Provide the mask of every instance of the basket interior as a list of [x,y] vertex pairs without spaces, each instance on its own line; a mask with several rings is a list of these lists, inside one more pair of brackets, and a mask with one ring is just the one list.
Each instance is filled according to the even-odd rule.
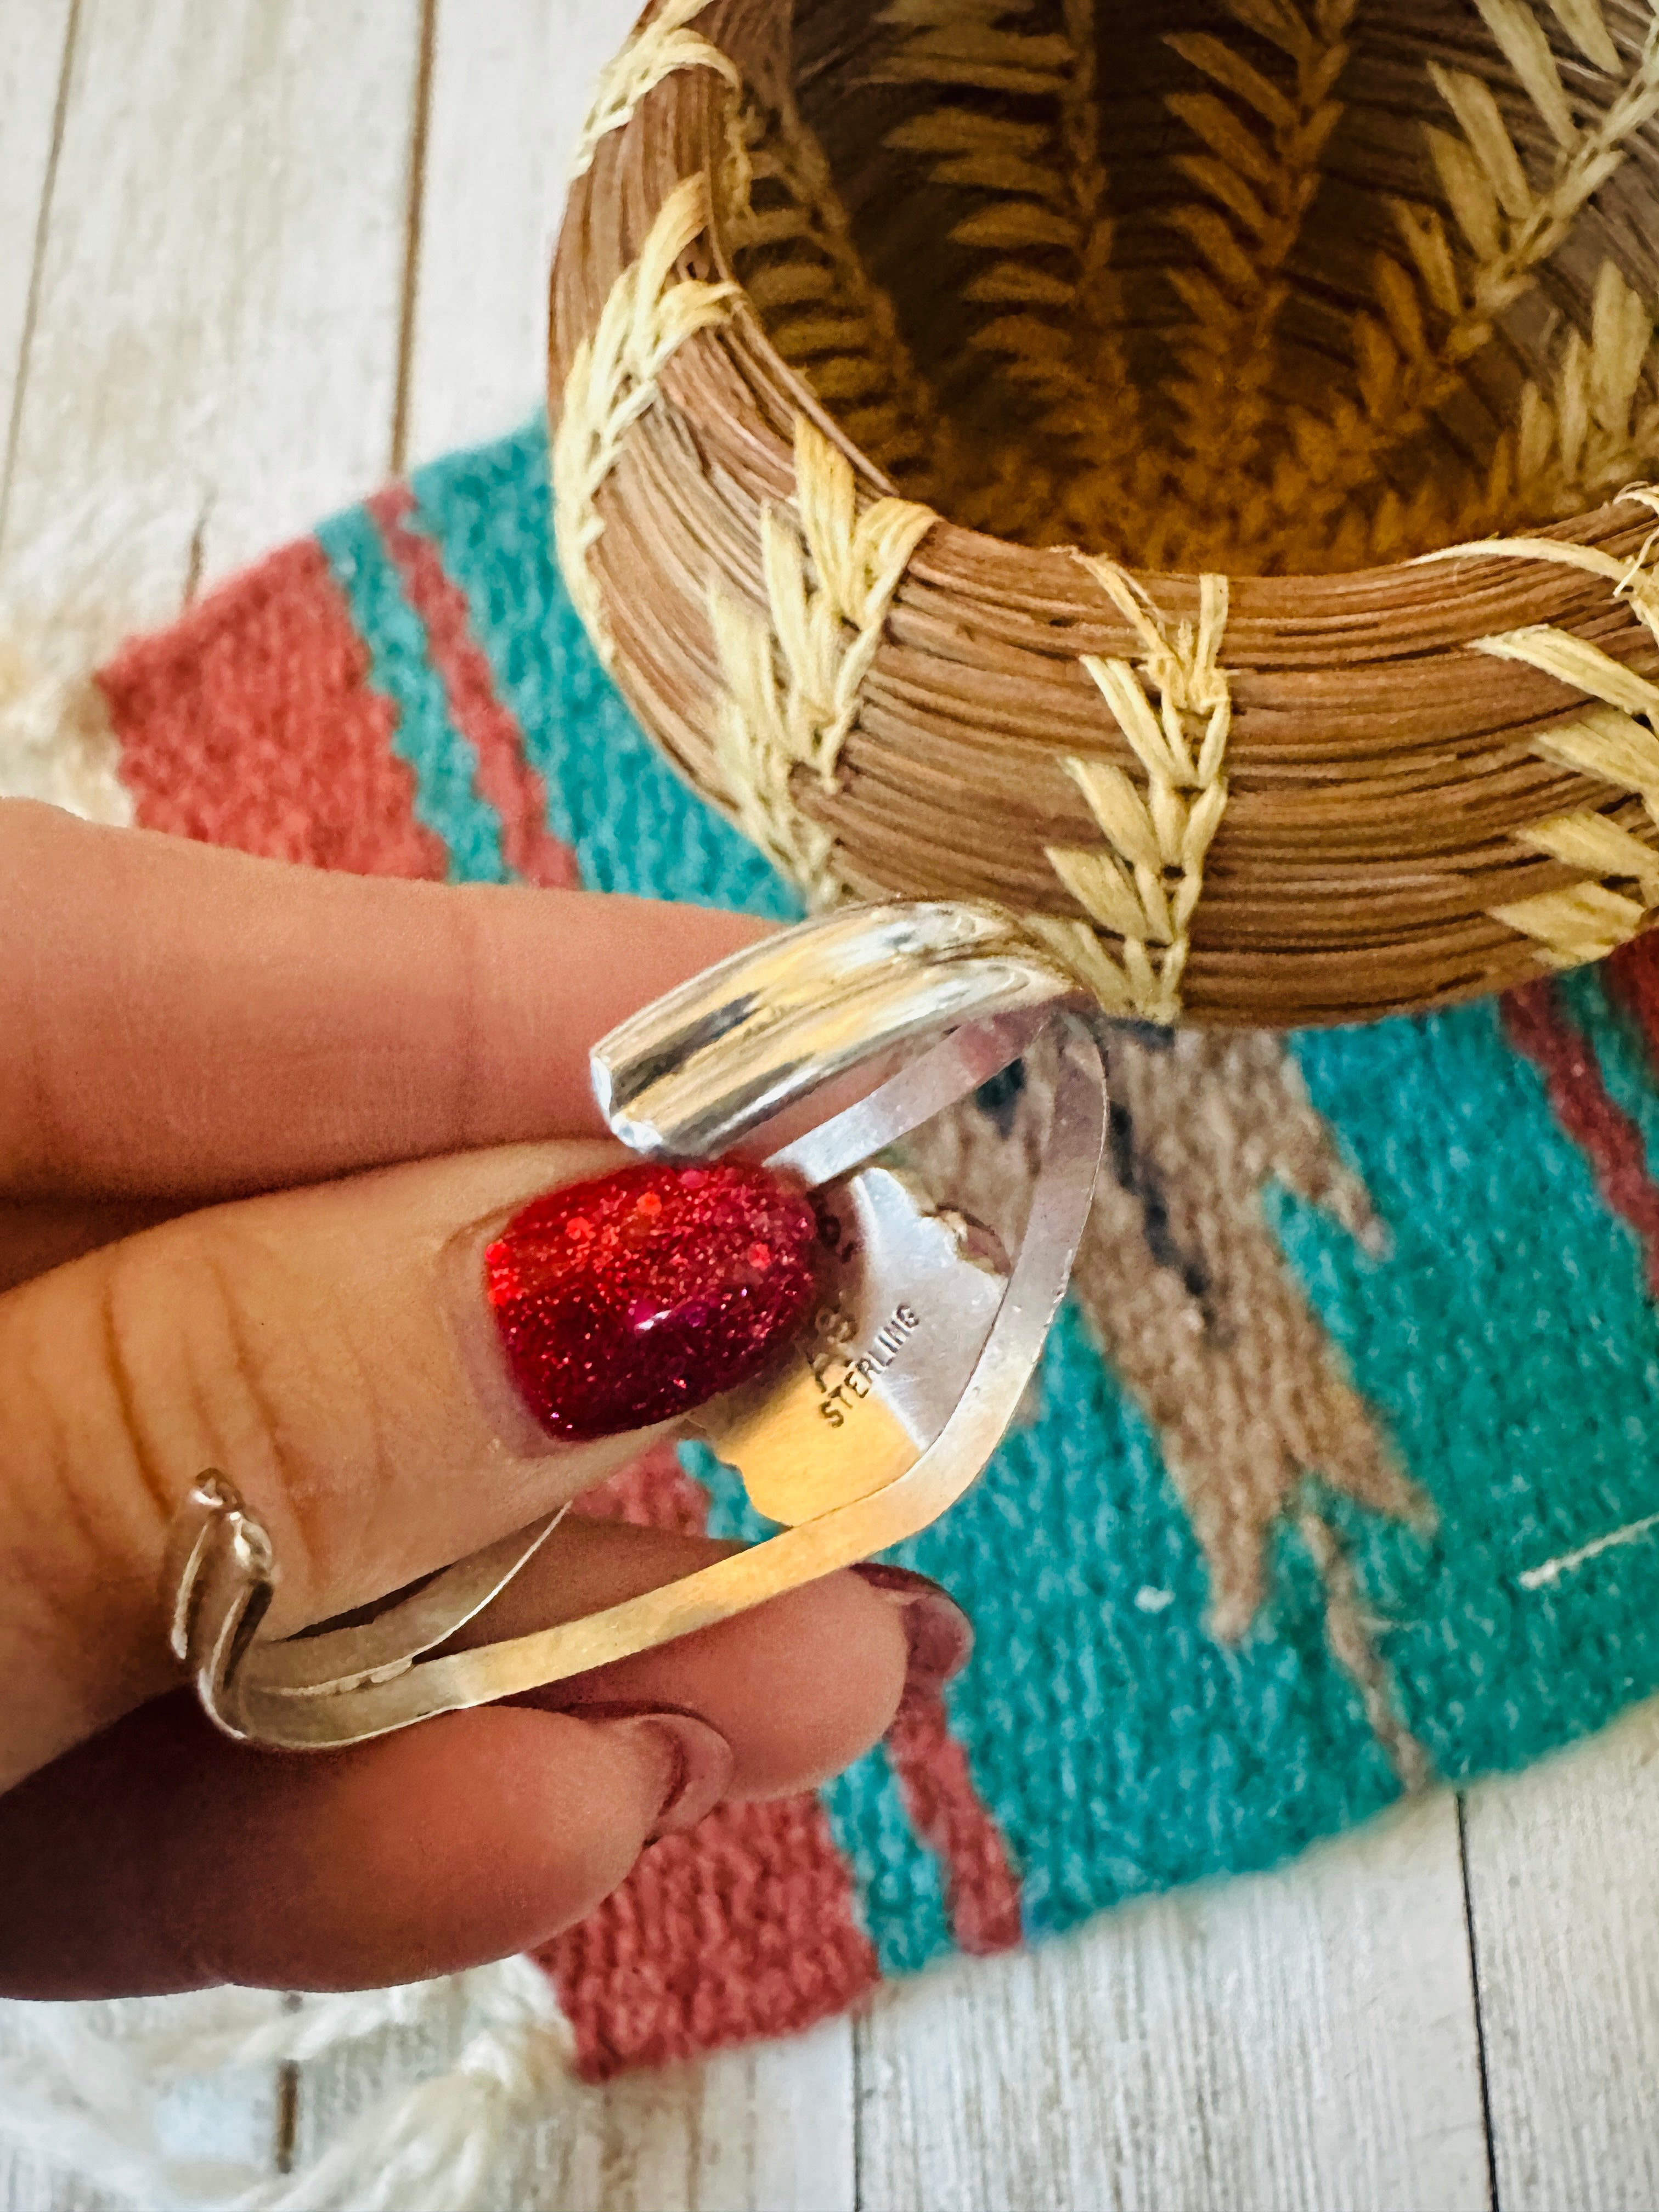
[[898,489],[960,521],[1022,544],[1077,543],[1138,567],[1274,574],[1343,570],[1589,510],[1651,469],[1658,458],[1659,75],[1649,9],[1616,0],[796,0],[789,81],[751,94],[744,123],[751,175],[729,228],[738,267],[773,341]]

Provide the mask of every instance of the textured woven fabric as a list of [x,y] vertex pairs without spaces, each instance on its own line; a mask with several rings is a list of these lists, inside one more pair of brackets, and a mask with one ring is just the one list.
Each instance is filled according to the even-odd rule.
[[[1516,1765],[1592,1729],[1659,1683],[1659,961],[1648,939],[1599,970],[1446,1014],[1285,1039],[1125,1033],[1112,1047],[1112,1139],[1094,1223],[1030,1412],[969,1497],[902,1555],[953,1589],[975,1620],[976,1654],[945,1698],[908,1707],[887,1741],[818,1796],[729,1813],[651,1849],[622,1892],[547,1957],[592,2075],[802,2025],[955,1948],[985,1952],[1070,1927],[1106,1905],[1197,1878],[1269,1865],[1421,1785]],[[550,562],[545,439],[538,428],[428,469],[233,581],[165,635],[131,646],[100,676],[141,822],[322,866],[463,879],[568,882],[789,915],[793,898],[757,853],[684,787],[648,744],[599,670]],[[589,1503],[592,1510],[728,1533],[757,1529],[738,1486],[715,1465],[655,1454]],[[981,1097],[985,1130],[1014,1128],[1023,1100],[1009,1085]]]

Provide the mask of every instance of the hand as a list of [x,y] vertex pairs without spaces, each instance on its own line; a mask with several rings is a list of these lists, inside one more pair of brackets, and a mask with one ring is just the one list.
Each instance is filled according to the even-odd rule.
[[[961,1658],[966,1627],[942,1593],[836,1575],[720,1627],[507,1705],[454,1715],[349,1751],[273,1755],[232,1745],[205,1723],[167,1652],[159,1575],[170,1516],[200,1471],[222,1468],[271,1534],[283,1577],[268,1630],[283,1635],[374,1600],[526,1524],[639,1455],[641,1426],[726,1384],[702,1351],[667,1391],[673,1361],[570,1358],[529,1258],[542,1194],[616,1170],[586,1085],[588,1046],[622,1015],[748,939],[757,925],[726,915],[571,893],[461,889],[318,874],[140,833],[99,830],[23,803],[0,806],[0,1990],[27,1996],[106,1996],[230,1981],[339,1988],[432,1975],[541,1943],[601,1899],[653,1837],[690,1824],[718,1802],[800,1790],[839,1768],[880,1735],[898,1704],[910,1649]],[[472,1632],[486,1639],[566,1619],[681,1575],[720,1548],[704,1540],[574,1518]],[[793,1319],[788,1194],[761,1185],[741,1202],[771,1207],[782,1275],[745,1299],[747,1357]],[[586,1321],[597,1285],[578,1268],[559,1284],[558,1326]],[[689,1247],[722,1297],[723,1246],[705,1235]]]

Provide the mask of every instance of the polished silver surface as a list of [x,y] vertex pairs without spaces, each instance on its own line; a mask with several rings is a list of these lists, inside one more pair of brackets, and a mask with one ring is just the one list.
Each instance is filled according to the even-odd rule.
[[958,1030],[893,1076],[870,1096],[771,1154],[765,1164],[776,1173],[797,1176],[808,1188],[821,1186],[915,1131],[1024,1055],[1050,1018],[1048,1006],[981,1018]]
[[818,1202],[834,1237],[817,1304],[781,1375],[769,1376],[698,1410],[689,1424],[742,1479],[752,1504],[767,1518],[790,1526],[810,1521],[838,1504],[868,1495],[903,1474],[943,1431],[976,1364],[1007,1286],[1004,1258],[958,1218],[939,1212],[917,1186],[890,1168],[872,1166],[819,1189]]
[[[204,1477],[179,1516],[169,1567],[173,1638],[210,1715],[233,1735],[296,1748],[348,1743],[563,1679],[707,1626],[915,1534],[964,1492],[996,1447],[1032,1376],[1086,1222],[1104,1139],[1107,1100],[1101,1048],[1066,977],[1019,943],[1012,921],[993,908],[934,904],[859,908],[800,926],[726,961],[616,1029],[593,1054],[595,1087],[614,1128],[641,1151],[714,1153],[803,1097],[895,1051],[942,1036],[866,1097],[774,1152],[769,1164],[809,1185],[836,1224],[822,1299],[789,1358],[762,1382],[702,1410],[696,1421],[780,1533],[665,1587],[543,1632],[460,1652],[437,1652],[550,1537],[558,1515],[455,1565],[369,1622],[272,1644],[256,1640],[276,1577],[264,1534],[222,1476]],[[1017,1059],[1047,1054],[1051,1108],[1023,1239],[1012,1255],[908,1179],[888,1150]]]
[[795,1101],[878,1054],[987,1016],[1050,1003],[1075,993],[1072,979],[1022,939],[1012,918],[989,906],[921,902],[854,908],[807,922],[735,955],[615,1028],[592,1052],[594,1091],[611,1128],[632,1148],[646,1153],[703,1154],[726,1147]]
[[248,1656],[242,1680],[252,1687],[295,1693],[332,1693],[399,1674],[411,1661],[446,1641],[483,1610],[544,1544],[568,1510],[567,1506],[434,1577],[396,1607],[365,1623],[259,1647]]

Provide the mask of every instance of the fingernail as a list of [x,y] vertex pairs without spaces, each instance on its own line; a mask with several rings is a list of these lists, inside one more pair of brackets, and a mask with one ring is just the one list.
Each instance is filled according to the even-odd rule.
[[732,1746],[716,1729],[696,1717],[671,1710],[588,1707],[575,1716],[612,1734],[634,1741],[644,1753],[660,1760],[664,1775],[659,1813],[646,1840],[649,1841],[692,1827],[722,1799],[730,1781],[733,1762]]
[[678,1165],[644,1163],[550,1193],[522,1209],[486,1249],[486,1292],[514,1385],[534,1418],[550,1436],[582,1442],[671,1420],[756,1374],[803,1322],[815,1295],[818,1220],[807,1199],[758,1167],[734,1161]]
[[942,1587],[926,1577],[885,1563],[866,1562],[854,1565],[851,1571],[902,1613],[908,1646],[906,1690],[937,1691],[962,1671],[973,1650],[974,1633],[969,1618]]

